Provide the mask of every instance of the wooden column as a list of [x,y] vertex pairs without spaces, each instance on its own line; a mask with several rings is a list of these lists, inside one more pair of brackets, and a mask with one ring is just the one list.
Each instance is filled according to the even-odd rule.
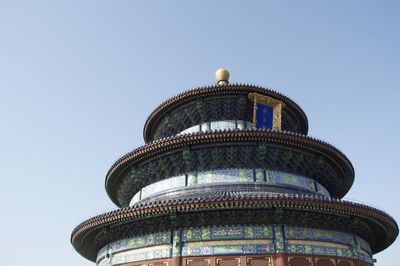
[[275,266],[288,266],[286,255],[282,253],[278,253],[277,255],[276,253],[275,260]]

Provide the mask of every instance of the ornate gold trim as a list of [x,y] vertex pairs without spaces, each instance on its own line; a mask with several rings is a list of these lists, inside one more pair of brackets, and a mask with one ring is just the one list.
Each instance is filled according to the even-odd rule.
[[273,115],[272,130],[281,130],[282,112],[282,110],[285,106],[283,102],[272,98],[270,97],[255,93],[250,93],[249,95],[248,93],[248,98],[254,103],[253,106],[253,126],[255,129],[256,125],[256,117],[257,103],[259,103],[273,108]]

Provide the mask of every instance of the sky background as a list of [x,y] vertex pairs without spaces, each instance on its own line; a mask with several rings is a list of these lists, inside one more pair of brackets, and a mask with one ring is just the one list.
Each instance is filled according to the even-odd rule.
[[[383,209],[400,222],[399,194],[400,176],[399,106],[400,94],[400,5],[398,1],[137,1],[53,1],[0,1],[0,152],[2,213],[0,223],[1,265],[65,265],[84,266],[94,265],[75,252],[70,243],[70,233],[77,224],[92,216],[114,208],[104,189],[105,175],[111,165],[122,155],[143,144],[143,125],[151,111],[165,100],[185,90],[214,83],[214,71],[222,66],[230,70],[232,83],[250,83],[272,88],[290,97],[300,105],[309,117],[309,134],[327,141],[342,150],[353,163],[356,172],[355,183],[346,198],[361,201]],[[380,266],[397,265],[400,245],[397,240],[391,247],[375,256]]]

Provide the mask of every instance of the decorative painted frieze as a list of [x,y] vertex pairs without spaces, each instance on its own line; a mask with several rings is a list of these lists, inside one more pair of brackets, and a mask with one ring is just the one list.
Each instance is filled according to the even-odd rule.
[[[133,237],[113,242],[106,246],[108,250],[106,252],[109,254],[111,254],[126,250],[135,249],[143,247],[166,244],[171,244],[171,231],[163,231],[165,232],[160,232]],[[105,252],[104,248],[100,250],[103,255]]]
[[143,248],[131,250],[114,254],[111,258],[111,265],[115,265],[125,263],[139,261],[157,259],[163,258],[167,258],[171,257],[171,249],[170,245],[162,245],[160,246],[156,246],[149,248]]
[[218,243],[212,244],[214,243],[195,242],[197,245],[184,246],[182,250],[182,256],[193,256],[216,255],[244,254],[271,254],[275,253],[274,246],[272,243],[267,243],[265,240],[265,243],[252,244],[251,241],[246,241],[249,243],[238,243],[231,241],[225,241],[219,244]]
[[355,245],[353,235],[346,233],[328,230],[310,228],[298,227],[288,226],[284,226],[285,239],[296,240],[306,240],[323,241],[327,241],[337,243],[341,243],[353,246]]
[[144,260],[185,256],[196,256],[246,254],[277,254],[281,253],[329,256],[357,259],[370,263],[372,259],[369,245],[366,241],[359,237],[351,234],[329,230],[279,225],[227,225],[223,226],[211,226],[187,228],[132,237],[110,243],[98,251],[97,261],[98,265],[113,265]]
[[182,230],[182,238],[183,242],[197,241],[216,240],[239,239],[269,239],[273,237],[273,226],[259,226],[255,225],[253,226],[214,226],[198,228],[194,228],[186,229]]

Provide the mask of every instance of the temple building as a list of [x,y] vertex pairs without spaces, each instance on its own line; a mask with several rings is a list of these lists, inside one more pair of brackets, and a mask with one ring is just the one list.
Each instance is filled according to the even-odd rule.
[[354,179],[354,169],[349,159],[335,147],[325,142],[308,136],[308,121],[305,113],[293,100],[273,90],[252,85],[230,84],[228,71],[220,68],[216,73],[217,85],[189,90],[167,100],[151,113],[144,126],[144,139],[146,144],[121,157],[111,167],[106,176],[105,187],[109,197],[119,208],[84,221],[73,230],[70,241],[78,253],[100,266],[112,265],[147,266],[359,266],[374,265],[373,255],[389,247],[397,237],[399,230],[395,220],[383,211],[362,204],[341,200],[352,186]]

